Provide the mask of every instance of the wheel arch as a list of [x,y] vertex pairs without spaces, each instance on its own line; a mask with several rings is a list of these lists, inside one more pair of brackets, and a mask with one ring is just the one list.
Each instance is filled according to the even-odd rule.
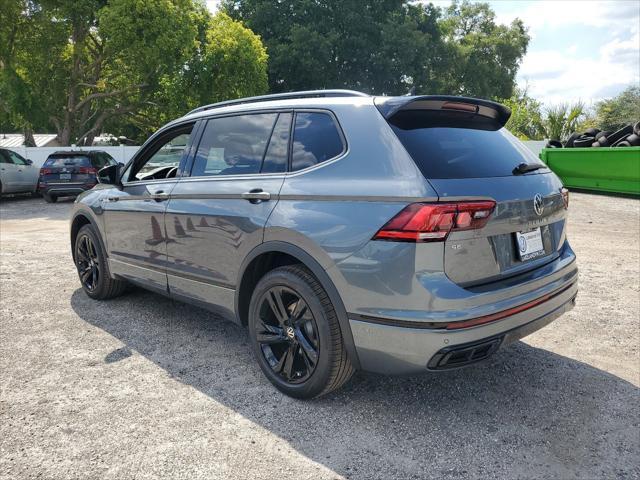
[[104,253],[105,257],[109,257],[99,228],[96,222],[89,214],[83,211],[76,212],[71,220],[70,237],[71,252],[73,260],[75,261],[75,243],[79,230],[86,225],[91,225],[94,229],[97,235],[101,248]]
[[332,303],[338,319],[343,340],[351,362],[354,368],[360,369],[360,366],[346,310],[338,291],[329,276],[319,262],[308,253],[296,245],[280,241],[271,241],[260,244],[248,254],[240,267],[235,296],[235,310],[237,321],[242,325],[246,326],[248,322],[248,306],[254,287],[262,276],[269,271],[280,266],[296,263],[300,263],[310,270],[324,289]]

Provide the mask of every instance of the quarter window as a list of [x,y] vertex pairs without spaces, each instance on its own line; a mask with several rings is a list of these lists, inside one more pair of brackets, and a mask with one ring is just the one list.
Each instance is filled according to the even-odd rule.
[[[266,113],[234,116],[215,118],[208,121],[198,148],[191,176],[243,175],[260,173],[270,137],[274,127],[282,129],[282,125],[275,125],[278,117],[278,113]],[[274,138],[273,149],[269,147],[267,167],[273,171],[278,171],[278,164],[282,162],[281,157],[281,147],[279,138]]]
[[300,112],[296,114],[292,153],[292,171],[300,170],[327,161],[340,155],[345,150],[342,138],[331,116],[327,113],[315,112]]

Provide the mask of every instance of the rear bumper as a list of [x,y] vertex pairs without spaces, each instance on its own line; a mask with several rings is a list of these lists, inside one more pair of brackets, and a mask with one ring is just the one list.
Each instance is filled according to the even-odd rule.
[[50,183],[39,187],[39,192],[43,194],[51,195],[64,196],[68,196],[77,195],[85,191],[92,189],[96,184],[74,183]]
[[369,322],[361,319],[350,318],[350,325],[362,370],[386,374],[408,374],[459,367],[485,359],[503,346],[527,335],[549,324],[573,307],[578,288],[576,280],[568,285],[557,295],[533,307],[497,321],[463,329],[451,330],[444,328],[428,329]]

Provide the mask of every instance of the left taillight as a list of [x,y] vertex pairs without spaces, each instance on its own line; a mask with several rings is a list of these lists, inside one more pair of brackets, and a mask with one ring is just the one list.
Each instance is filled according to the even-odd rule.
[[431,242],[444,241],[450,232],[468,230],[479,229],[485,226],[496,205],[494,201],[470,201],[466,202],[430,203],[417,203],[411,204],[406,207],[384,225],[372,239],[377,240],[415,242]]
[[40,176],[43,176],[48,175],[52,173],[52,170],[48,168],[41,168],[40,171]]

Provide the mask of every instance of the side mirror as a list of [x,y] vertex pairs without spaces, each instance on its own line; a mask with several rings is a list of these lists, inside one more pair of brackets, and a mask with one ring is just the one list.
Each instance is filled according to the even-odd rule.
[[124,167],[126,165],[124,163],[120,162],[118,162],[118,164],[120,167]]
[[98,171],[97,179],[99,183],[103,184],[118,185],[119,183],[120,171],[121,167],[119,163],[115,165],[109,165],[103,168]]
[[30,166],[33,165],[33,161],[29,159],[25,159],[25,161],[26,165]]

